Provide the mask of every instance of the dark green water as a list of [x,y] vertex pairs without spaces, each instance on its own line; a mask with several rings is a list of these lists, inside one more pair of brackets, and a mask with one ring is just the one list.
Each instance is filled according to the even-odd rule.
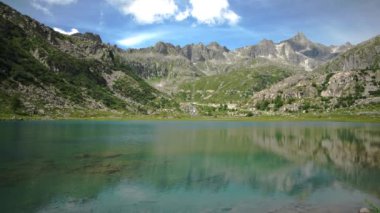
[[26,122],[0,122],[0,212],[357,212],[360,207],[368,206],[367,201],[380,205],[380,124],[315,122],[273,123],[235,122],[171,122],[145,121],[123,122],[63,121],[28,121]]

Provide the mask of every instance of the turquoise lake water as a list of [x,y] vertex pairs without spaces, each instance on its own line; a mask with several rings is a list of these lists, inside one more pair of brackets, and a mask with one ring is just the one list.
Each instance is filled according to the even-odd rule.
[[357,212],[363,206],[369,207],[369,203],[380,206],[380,124],[325,122],[274,122],[148,121],[111,122],[101,121],[1,121],[0,126],[0,199],[1,212],[266,212]]

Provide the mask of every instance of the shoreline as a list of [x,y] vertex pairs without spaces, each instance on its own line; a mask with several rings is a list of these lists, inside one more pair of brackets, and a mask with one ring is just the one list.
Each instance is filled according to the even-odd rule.
[[216,117],[204,116],[196,116],[192,117],[188,116],[171,116],[149,115],[120,115],[120,116],[109,114],[111,115],[93,116],[70,116],[64,117],[56,116],[36,116],[0,115],[0,121],[64,121],[71,120],[104,121],[220,121],[243,122],[303,122],[310,121],[333,122],[352,122],[375,123],[380,123],[380,116],[376,115],[361,115],[339,114],[321,114],[317,115],[313,114],[300,114],[278,115],[263,115],[248,117],[238,117],[220,116]]

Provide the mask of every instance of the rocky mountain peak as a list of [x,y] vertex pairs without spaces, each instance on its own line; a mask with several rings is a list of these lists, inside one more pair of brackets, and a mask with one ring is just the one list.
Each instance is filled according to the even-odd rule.
[[303,32],[298,32],[295,36],[290,39],[291,40],[296,41],[294,42],[305,43],[311,42],[310,41]]
[[97,34],[92,33],[88,32],[87,32],[83,34],[82,33],[78,33],[71,35],[77,37],[82,38],[93,41],[97,43],[102,43],[102,41],[101,37]]
[[330,47],[332,51],[332,53],[337,54],[344,52],[352,48],[353,47],[355,46],[353,45],[349,42],[347,42],[344,44],[339,46],[333,45],[330,46]]
[[349,42],[347,42],[343,45],[353,47],[353,45]]
[[174,45],[170,43],[167,43],[160,41],[158,42],[157,42],[153,48],[155,51],[161,54],[167,55],[168,54],[174,54],[176,53],[176,49]]
[[193,62],[202,62],[208,60],[216,59],[217,60],[225,59],[224,53],[229,51],[227,48],[222,46],[215,42],[212,42],[206,46],[202,43],[188,45],[184,46],[181,50],[181,54]]
[[331,58],[332,57],[334,57],[333,52],[331,48],[322,44],[312,42],[302,33],[297,33],[295,36],[289,39],[282,42],[280,43],[285,43],[289,44],[294,51],[300,53],[308,58],[315,60],[319,60],[322,62]]
[[272,40],[264,39],[260,41],[259,44],[260,45],[269,45],[267,44],[271,45],[274,45],[274,42]]
[[212,46],[216,47],[220,47],[221,46],[218,42],[212,41],[214,42],[211,42],[206,46],[210,47],[214,47]]
[[195,48],[200,48],[204,49],[207,47],[201,42],[197,43],[199,44],[194,44],[192,45],[194,49]]
[[307,38],[304,33],[300,32],[291,38],[287,40],[282,42],[283,43],[289,43],[292,47],[294,50],[298,51],[304,49],[309,48],[315,44]]
[[262,46],[266,47],[270,46],[274,46],[274,42],[272,40],[264,39],[260,41],[258,45],[258,46]]
[[218,43],[216,42],[212,42],[210,43],[206,46],[206,47],[211,50],[218,51],[229,52],[229,49],[224,46],[222,46]]

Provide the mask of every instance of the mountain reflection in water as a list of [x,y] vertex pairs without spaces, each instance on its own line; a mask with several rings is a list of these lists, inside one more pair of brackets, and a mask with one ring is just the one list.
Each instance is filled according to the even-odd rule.
[[1,122],[1,153],[0,197],[6,212],[29,211],[56,212],[63,211],[93,211],[98,212],[109,211],[114,212],[125,211],[148,212],[250,211],[275,212],[287,211],[312,212],[334,211],[339,212],[356,212],[359,207],[367,205],[366,200],[378,205],[380,196],[380,126],[375,124],[317,122],[300,122],[260,123],[238,122],[90,122],[60,121],[62,122]]

